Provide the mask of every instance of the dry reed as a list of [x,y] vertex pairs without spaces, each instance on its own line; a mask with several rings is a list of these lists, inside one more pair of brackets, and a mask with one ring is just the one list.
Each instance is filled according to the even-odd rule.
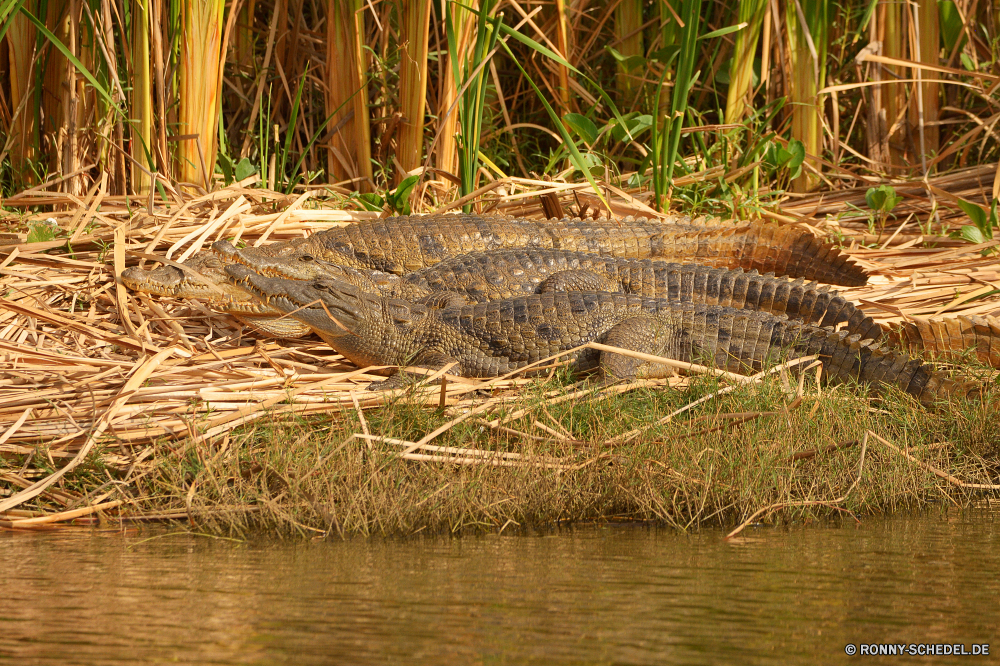
[[[204,460],[225,459],[241,426],[296,422],[307,415],[357,414],[360,431],[346,434],[336,450],[373,449],[382,461],[401,460],[511,468],[527,483],[526,468],[607,480],[603,465],[621,446],[640,453],[680,414],[588,440],[550,417],[541,417],[524,392],[539,384],[514,376],[483,381],[437,373],[444,384],[380,393],[363,391],[378,369],[355,368],[322,344],[309,338],[285,343],[255,339],[236,322],[210,312],[201,303],[152,299],[126,291],[115,279],[116,272],[150,254],[166,254],[179,261],[227,236],[251,243],[289,239],[377,215],[325,202],[311,192],[290,196],[253,186],[251,180],[201,196],[171,191],[171,202],[153,195],[141,202],[107,194],[103,185],[79,200],[38,187],[6,201],[7,205],[54,207],[44,214],[5,214],[6,243],[0,251],[0,368],[0,518],[5,526],[30,526],[107,514],[177,516],[177,509],[134,494],[138,482],[194,453]],[[872,272],[870,285],[844,292],[867,312],[887,325],[918,315],[996,314],[1000,307],[993,285],[999,281],[994,260],[984,260],[977,247],[926,233],[946,227],[953,215],[943,194],[934,203],[898,184],[907,199],[898,227],[872,239],[867,219],[825,217],[864,197],[862,188],[790,200],[773,215],[821,232],[842,235],[851,254]],[[603,387],[585,385],[543,388],[542,409],[572,409],[582,398],[596,410],[666,386],[685,387],[689,381],[679,378]],[[578,206],[576,184],[507,178],[507,196],[485,195],[483,203],[504,213],[540,215],[539,193],[554,194],[568,211]],[[364,414],[390,414],[401,408],[448,418],[415,438],[367,429]],[[976,198],[992,183],[992,174],[983,167],[930,180],[931,188],[951,197]],[[607,187],[615,213],[649,214],[642,195]],[[59,239],[26,243],[25,232],[51,217],[61,230]],[[458,431],[470,427],[494,434],[497,444],[463,442]],[[662,507],[637,514],[683,525],[690,522]],[[787,410],[734,408],[733,413],[786,414]],[[534,449],[541,441],[568,448],[546,454]],[[233,495],[216,495],[217,506],[238,506]],[[237,512],[245,522],[262,513],[253,507]],[[816,407],[837,396],[804,396]],[[990,485],[985,476],[974,472],[969,483]],[[202,503],[198,516],[217,515],[211,506]],[[372,529],[371,515],[352,529]],[[736,427],[738,419],[721,420],[725,429]],[[612,451],[589,448],[601,441]],[[528,433],[516,423],[529,418]],[[548,509],[531,515],[551,516]]]

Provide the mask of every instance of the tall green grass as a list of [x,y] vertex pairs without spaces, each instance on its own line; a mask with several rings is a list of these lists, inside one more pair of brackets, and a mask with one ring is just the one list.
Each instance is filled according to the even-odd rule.
[[[284,187],[343,180],[348,190],[393,189],[403,173],[429,163],[461,186],[449,195],[447,186],[418,189],[417,208],[437,206],[441,197],[465,196],[479,188],[483,156],[500,171],[530,177],[552,176],[570,167],[569,178],[611,179],[618,185],[651,190],[656,207],[696,201],[703,193],[731,191],[729,184],[674,187],[677,177],[756,152],[750,144],[726,151],[725,143],[774,133],[779,141],[799,140],[809,156],[795,188],[815,188],[830,161],[849,169],[910,175],[1000,157],[998,143],[989,137],[974,151],[999,94],[975,75],[997,64],[997,26],[987,13],[965,11],[951,0],[922,0],[906,5],[885,0],[798,0],[771,17],[764,0],[745,0],[729,6],[692,0],[660,0],[648,7],[634,0],[600,6],[575,3],[446,2],[432,10],[430,0],[398,2],[258,0],[231,5],[235,18],[219,0],[4,0],[0,5],[0,29],[8,67],[0,73],[0,133],[6,194],[77,165],[95,165],[58,187],[74,192],[110,173],[109,194],[146,192],[150,175],[215,188],[235,163],[250,164]],[[855,59],[872,42],[880,42],[879,55],[970,72],[968,76]],[[744,122],[747,131],[733,135],[690,128]],[[819,92],[830,82],[841,87],[835,98]],[[225,165],[216,166],[220,145],[226,145]],[[881,78],[881,86],[847,88]],[[782,186],[776,179],[757,186]]]

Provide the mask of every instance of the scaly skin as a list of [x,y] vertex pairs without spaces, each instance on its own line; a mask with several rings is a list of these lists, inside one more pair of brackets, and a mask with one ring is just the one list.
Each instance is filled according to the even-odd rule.
[[242,263],[263,274],[277,273],[307,280],[307,273],[296,274],[296,265],[322,262],[401,275],[432,265],[458,254],[507,248],[552,248],[627,258],[654,258],[726,268],[739,268],[847,286],[861,286],[868,280],[864,272],[839,250],[795,226],[784,226],[763,222],[736,223],[678,218],[666,224],[637,217],[618,220],[559,220],[547,221],[471,215],[400,216],[334,228],[303,238],[252,248],[237,249],[227,241],[216,242],[212,248],[229,263]]
[[[754,371],[777,360],[819,354],[827,377],[842,380],[853,378],[872,383],[877,390],[894,384],[928,405],[943,397],[979,394],[979,385],[952,381],[918,361],[841,332],[796,323],[767,313],[696,304],[684,304],[633,295],[598,292],[554,292],[441,310],[369,294],[350,284],[334,280],[300,281],[263,277],[240,265],[227,266],[227,274],[271,307],[287,312],[312,328],[334,349],[359,366],[392,365],[437,368],[456,361],[455,374],[472,377],[496,377],[592,341],[683,361],[706,362],[734,372]],[[577,369],[602,368],[610,377],[661,376],[666,370],[617,354],[583,350],[571,356]]]
[[993,316],[963,316],[941,319],[930,319],[916,318],[891,331],[890,337],[894,340],[903,341],[912,348],[922,348],[933,355],[949,358],[957,358],[960,351],[972,349],[980,361],[989,364],[995,368],[1000,368],[1000,319]]
[[166,265],[150,271],[134,267],[125,269],[121,275],[122,282],[130,289],[159,296],[200,299],[213,309],[233,316],[245,324],[270,336],[286,338],[300,337],[311,332],[308,327],[278,311],[261,304],[244,288],[231,282],[226,275],[223,262],[211,252],[203,252],[190,257],[183,265],[189,271],[184,271],[174,266]]
[[[382,295],[431,304],[434,293],[461,296],[469,304],[505,299],[522,295],[555,291],[596,291],[628,293],[678,302],[698,303],[762,311],[824,326],[846,322],[846,329],[864,339],[881,337],[882,329],[852,304],[825,287],[751,272],[665,262],[659,260],[606,257],[571,251],[542,249],[513,249],[461,255],[403,276],[396,285],[387,280],[380,280]],[[461,304],[452,298],[438,297],[448,304]],[[365,283],[348,279],[353,284],[366,291]]]
[[[403,276],[346,267],[315,261],[294,275],[299,279],[330,278],[348,282],[367,292],[438,307],[472,304],[549,291],[600,291],[630,293],[679,302],[701,303],[782,314],[809,324],[832,326],[846,321],[845,329],[864,338],[881,338],[882,329],[852,304],[825,287],[749,272],[670,263],[657,260],[615,258],[561,250],[539,249],[510,249],[461,255]],[[185,294],[182,279],[172,282],[172,296],[200,297],[207,288],[192,281],[190,292]],[[164,293],[165,288],[154,289],[157,277],[148,273],[143,276],[145,292]],[[157,269],[173,280],[180,271]],[[240,289],[227,283],[220,286],[231,291]],[[244,303],[240,309],[245,311],[251,303]]]

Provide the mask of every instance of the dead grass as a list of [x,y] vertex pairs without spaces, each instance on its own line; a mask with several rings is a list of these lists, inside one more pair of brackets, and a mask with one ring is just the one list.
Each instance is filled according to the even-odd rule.
[[[859,446],[845,446],[788,462],[795,452],[860,441],[868,430],[958,481],[991,485],[1000,434],[982,405],[926,413],[898,395],[873,407],[845,387],[821,398],[804,389],[793,410],[777,379],[712,398],[668,420],[667,415],[708,391],[700,379],[694,392],[662,390],[662,382],[599,389],[562,380],[538,383],[514,377],[486,383],[448,376],[443,393],[439,387],[373,395],[362,390],[376,375],[349,365],[318,341],[256,341],[235,322],[211,313],[198,303],[158,301],[128,293],[113,277],[142,254],[163,254],[178,262],[225,236],[253,244],[291,238],[374,215],[349,209],[330,189],[287,196],[243,183],[197,198],[174,192],[140,201],[106,196],[99,186],[80,201],[39,188],[6,200],[4,206],[46,207],[45,213],[5,213],[0,266],[0,525],[24,527],[68,520],[190,518],[224,531],[269,528],[309,533],[407,532],[567,520],[659,520],[685,529],[710,522],[734,524],[769,504],[836,500],[859,476]],[[934,179],[934,201],[903,183],[896,188],[908,195],[900,219],[876,234],[847,204],[864,202],[864,187],[791,200],[771,215],[842,237],[850,252],[872,271],[871,284],[845,293],[884,324],[926,314],[996,314],[1000,309],[993,286],[1000,283],[994,258],[983,258],[979,248],[932,233],[960,220],[945,195],[977,200],[992,186],[994,165]],[[954,484],[869,436],[860,480],[842,503],[791,508],[784,515],[816,515],[834,510],[880,511],[914,501],[963,501],[975,490]],[[564,210],[593,212],[596,199],[573,184],[509,178],[497,185],[480,206],[503,213],[540,216],[539,192],[554,198]],[[609,188],[614,213],[649,214],[643,198]],[[26,243],[31,227],[51,217],[60,230],[53,240]],[[689,379],[666,382],[683,390]]]

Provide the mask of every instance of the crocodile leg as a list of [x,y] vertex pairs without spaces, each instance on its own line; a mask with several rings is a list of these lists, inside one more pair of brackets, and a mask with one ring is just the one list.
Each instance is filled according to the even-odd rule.
[[616,292],[626,292],[621,282],[587,269],[569,269],[554,273],[541,282],[535,293],[542,293],[564,291],[593,291]]

